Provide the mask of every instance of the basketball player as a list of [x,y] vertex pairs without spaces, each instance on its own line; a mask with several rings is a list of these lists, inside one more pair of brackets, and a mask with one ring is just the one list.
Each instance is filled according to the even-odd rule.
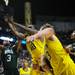
[[10,41],[6,40],[4,40],[3,43],[3,45],[0,45],[0,47],[2,51],[1,55],[1,59],[3,63],[4,73],[6,75],[18,75],[19,74],[17,68],[17,59],[18,55],[17,51],[17,47],[15,45],[14,47],[10,46]]
[[[33,70],[32,70],[33,72],[32,72],[33,74],[32,75],[34,75],[34,71],[36,71],[36,75],[38,75],[38,73],[40,74],[40,66],[42,66],[44,63],[43,63],[43,58],[44,58],[44,47],[45,47],[45,39],[42,39],[41,41],[38,39],[33,41],[33,40],[29,40],[30,37],[32,37],[32,39],[33,39],[33,36],[29,36],[29,37],[27,37],[27,47],[30,53],[30,52],[33,60]],[[25,38],[25,35],[21,33],[22,34],[19,33],[13,28],[12,23],[9,22],[8,24],[9,24],[9,25],[12,30],[15,33],[16,36],[20,37],[20,38]],[[36,70],[35,70],[35,67],[36,67]],[[32,31],[31,31],[32,34]],[[36,33],[36,32],[33,32]],[[29,41],[28,41],[29,40]],[[37,72],[38,72],[38,73]]]
[[[47,48],[48,46],[48,51],[51,57],[51,60],[50,60],[52,68],[53,68],[54,75],[75,75],[75,70],[74,72],[75,68],[75,65],[73,61],[70,57],[68,52],[64,49],[61,43],[58,38],[57,38],[55,34],[54,29],[51,25],[47,24],[41,29],[43,30],[41,30],[37,33],[33,35],[33,39],[34,38],[33,40],[37,39],[42,38],[43,38],[43,35],[45,37]],[[30,37],[28,41],[32,39],[32,37]]]
[[19,71],[20,75],[30,75],[31,71],[31,68],[29,66],[29,62],[27,60],[23,59],[22,60],[22,66]]

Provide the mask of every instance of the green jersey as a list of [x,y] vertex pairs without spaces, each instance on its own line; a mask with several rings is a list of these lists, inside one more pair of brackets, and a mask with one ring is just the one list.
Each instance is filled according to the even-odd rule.
[[5,69],[13,69],[17,68],[17,56],[16,49],[13,48],[8,46],[9,47],[4,47],[1,55],[2,60],[4,68]]

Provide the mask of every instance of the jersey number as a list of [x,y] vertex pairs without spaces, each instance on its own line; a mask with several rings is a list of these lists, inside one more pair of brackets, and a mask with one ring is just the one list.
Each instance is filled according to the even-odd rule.
[[35,44],[31,42],[30,44],[31,48],[31,50],[33,50],[37,47],[34,45]]
[[11,55],[7,55],[7,62],[10,62],[11,60]]

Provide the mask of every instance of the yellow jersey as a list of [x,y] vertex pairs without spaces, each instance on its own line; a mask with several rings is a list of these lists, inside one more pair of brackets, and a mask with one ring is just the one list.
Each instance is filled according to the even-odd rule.
[[42,71],[41,75],[53,75],[51,72],[47,71],[43,72]]
[[37,63],[38,60],[40,60],[41,56],[44,55],[44,50],[45,44],[45,40],[42,42],[38,39],[35,40],[27,44],[27,47],[32,57],[32,59],[33,63]]
[[65,51],[61,43],[58,38],[54,35],[52,36],[56,39],[52,40],[46,39],[46,43],[48,47],[48,51],[51,57],[51,60],[50,60],[52,68],[53,68],[54,74],[55,75],[75,75],[75,70],[74,72],[75,68],[75,64],[74,63],[67,52],[66,53],[66,49]]
[[37,69],[37,70],[32,68],[31,73],[31,75],[41,75],[41,73],[39,69]]
[[28,68],[28,70],[22,68],[21,67],[19,71],[20,75],[30,75],[31,72],[31,68]]

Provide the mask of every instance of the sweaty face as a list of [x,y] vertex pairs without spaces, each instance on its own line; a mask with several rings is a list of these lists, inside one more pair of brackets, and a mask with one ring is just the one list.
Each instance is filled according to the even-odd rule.
[[11,43],[7,40],[4,40],[3,43],[4,46],[9,46],[10,44]]

